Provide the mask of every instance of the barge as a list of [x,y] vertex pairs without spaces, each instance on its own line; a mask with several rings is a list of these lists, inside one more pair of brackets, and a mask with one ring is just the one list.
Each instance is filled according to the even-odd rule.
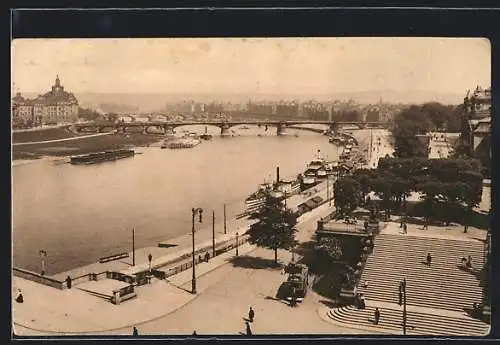
[[110,161],[114,161],[125,158],[132,157],[135,155],[135,151],[132,149],[119,149],[117,150],[113,150],[100,152],[81,155],[75,156],[70,157],[70,163],[76,165],[84,165],[95,164]]

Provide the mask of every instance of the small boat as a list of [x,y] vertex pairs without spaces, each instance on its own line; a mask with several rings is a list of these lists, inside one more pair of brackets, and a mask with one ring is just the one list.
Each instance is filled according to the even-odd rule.
[[167,148],[170,149],[193,148],[192,147],[196,146],[202,142],[196,138],[185,137],[181,138],[172,140],[165,140],[161,147],[163,149]]
[[199,138],[203,139],[204,140],[210,140],[212,139],[212,135],[208,134],[207,129],[207,127],[205,127],[205,133],[199,136]]

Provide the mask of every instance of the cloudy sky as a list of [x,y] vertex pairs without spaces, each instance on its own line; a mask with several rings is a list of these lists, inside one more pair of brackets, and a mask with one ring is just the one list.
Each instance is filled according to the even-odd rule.
[[12,88],[22,92],[47,92],[58,73],[66,89],[76,93],[92,92],[113,93],[188,93],[220,92],[226,93],[322,94],[390,89],[407,91],[420,90],[464,94],[466,90],[478,85],[491,86],[491,55],[489,42],[485,39],[423,38],[320,38],[254,39],[170,39],[25,39],[12,41]]

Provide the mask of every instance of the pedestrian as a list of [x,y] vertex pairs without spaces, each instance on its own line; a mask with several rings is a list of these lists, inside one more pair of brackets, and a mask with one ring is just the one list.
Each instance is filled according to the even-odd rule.
[[18,288],[18,294],[16,298],[16,302],[21,303],[25,302],[24,301],[23,295],[20,288],[19,290]]
[[432,258],[430,253],[428,253],[426,258],[426,262],[427,266],[429,266],[430,268],[431,264]]
[[205,262],[209,262],[210,256],[211,255],[207,252],[206,251],[205,258]]
[[464,226],[464,231],[462,232],[467,233],[468,229],[468,225],[466,223]]
[[250,307],[248,315],[249,321],[249,322],[253,322],[255,314],[253,309],[251,308],[253,307]]
[[251,336],[252,334],[252,330],[251,330],[249,322],[246,322],[246,334],[247,336]]
[[403,223],[403,233],[406,234],[407,234],[407,227],[406,223]]
[[71,289],[72,285],[72,280],[70,276],[68,275],[66,279],[67,288],[70,289]]
[[423,230],[428,230],[428,220],[427,217],[424,221]]
[[133,336],[135,337],[139,335],[138,332],[138,330],[134,325],[133,330]]
[[473,256],[469,255],[466,263],[466,268],[468,269],[472,269],[472,257]]
[[192,334],[194,336],[198,335],[197,334],[196,330],[194,330]]
[[199,255],[198,260],[199,264],[200,263],[203,261],[201,255]]
[[378,306],[375,310],[374,315],[374,321],[375,325],[378,325],[380,317],[380,312],[378,308]]

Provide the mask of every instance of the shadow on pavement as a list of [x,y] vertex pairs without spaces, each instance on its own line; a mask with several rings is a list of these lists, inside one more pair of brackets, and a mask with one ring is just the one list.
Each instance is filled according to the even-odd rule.
[[325,306],[329,308],[334,308],[339,307],[342,305],[339,302],[330,300],[320,300],[320,303],[324,304]]
[[234,267],[238,267],[256,269],[266,269],[270,268],[275,269],[280,269],[281,267],[280,263],[276,264],[273,259],[268,259],[259,257],[247,256],[239,256],[234,258],[230,260]]

